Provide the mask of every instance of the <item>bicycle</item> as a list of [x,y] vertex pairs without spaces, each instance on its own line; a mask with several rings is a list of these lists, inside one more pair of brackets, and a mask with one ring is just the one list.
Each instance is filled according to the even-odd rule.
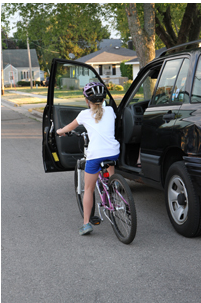
[[[126,244],[130,244],[134,239],[136,234],[137,226],[137,218],[135,205],[132,193],[125,179],[121,175],[117,174],[112,175],[110,178],[107,169],[110,165],[114,165],[117,163],[114,161],[105,161],[101,163],[101,170],[99,174],[98,179],[96,183],[96,187],[101,199],[101,202],[97,202],[99,217],[94,215],[95,213],[95,192],[93,198],[93,205],[91,213],[90,222],[94,225],[100,224],[103,219],[101,212],[102,208],[105,216],[110,222],[115,233],[117,237],[122,243]],[[75,190],[78,207],[82,217],[83,217],[83,206],[84,184],[84,172],[86,160],[86,154],[89,140],[86,132],[80,133],[72,130],[71,135],[74,134],[79,137],[83,137],[84,141],[84,157],[78,160],[75,168],[74,181]]]

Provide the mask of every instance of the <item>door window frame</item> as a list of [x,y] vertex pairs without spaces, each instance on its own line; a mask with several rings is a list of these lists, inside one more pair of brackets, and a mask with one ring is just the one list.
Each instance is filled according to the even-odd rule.
[[112,96],[106,86],[106,85],[96,70],[92,66],[81,62],[63,59],[55,58],[52,61],[52,63],[50,75],[48,90],[47,105],[51,107],[55,106],[54,105],[54,89],[55,77],[57,68],[57,64],[67,64],[74,65],[76,71],[77,66],[78,67],[80,67],[89,69],[94,73],[101,83],[103,83],[106,88],[107,94],[109,98],[109,103],[108,105],[112,106],[116,114],[117,110],[117,106]]
[[[190,57],[186,55],[182,56],[179,56],[171,58],[164,60],[164,61],[161,68],[155,87],[151,100],[149,104],[149,107],[157,107],[161,106],[176,105],[180,105],[184,102],[174,102],[170,104],[169,102],[165,104],[153,104],[152,101],[155,97],[156,92],[158,87],[158,85],[162,76],[163,72],[167,62],[174,60],[176,60],[183,59],[178,70],[177,75],[175,79],[175,80],[172,91],[173,92],[181,69],[185,59],[189,59],[189,63],[190,61]],[[187,73],[187,79],[185,85],[186,86],[188,78],[189,70]],[[172,97],[172,93],[171,94],[171,99]]]

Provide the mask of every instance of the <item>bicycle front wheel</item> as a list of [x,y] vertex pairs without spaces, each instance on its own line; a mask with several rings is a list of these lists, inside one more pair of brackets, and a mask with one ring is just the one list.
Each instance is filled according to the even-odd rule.
[[110,197],[111,202],[115,210],[109,212],[109,216],[112,222],[112,226],[115,233],[117,237],[122,243],[126,244],[130,244],[134,239],[136,234],[137,226],[137,218],[135,205],[132,193],[129,186],[126,181],[122,176],[118,174],[113,174],[110,178],[108,182]]
[[[84,217],[83,209],[83,205],[84,187],[85,187],[84,176],[85,163],[83,163],[81,171],[81,194],[78,194],[78,174],[77,163],[76,165],[74,175],[74,183],[76,198],[78,206],[80,212],[82,217]],[[93,205],[91,213],[91,217],[94,216],[95,210],[95,192],[93,195]]]

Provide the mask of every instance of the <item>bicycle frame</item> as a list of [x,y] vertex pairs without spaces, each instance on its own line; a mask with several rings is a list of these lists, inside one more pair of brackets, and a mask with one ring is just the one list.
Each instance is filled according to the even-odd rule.
[[[113,226],[114,223],[111,220],[106,213],[106,210],[112,212],[116,210],[125,209],[121,206],[117,206],[116,204],[115,209],[111,202],[108,185],[107,186],[108,178],[105,178],[100,172],[96,183],[96,187],[100,196],[102,203],[97,203],[98,207],[99,215],[102,221],[103,219],[101,215],[100,208],[103,207],[103,210],[104,214]],[[125,200],[121,194],[116,188],[115,190],[116,194],[123,200],[126,205],[128,205],[127,201]],[[103,193],[101,193],[99,183],[101,183],[102,187],[103,187]],[[109,207],[107,204],[107,200],[109,205]]]
[[[99,215],[102,221],[104,221],[103,220],[100,209],[102,206],[105,217],[109,220],[112,225],[114,224],[106,213],[106,210],[112,212],[116,209],[123,209],[123,207],[121,206],[115,206],[115,209],[111,202],[109,191],[108,182],[108,178],[104,177],[104,172],[102,176],[101,171],[98,176],[98,178],[96,182],[96,187],[101,199],[101,203],[97,203]],[[81,195],[82,191],[81,186],[81,172],[86,162],[86,154],[88,145],[88,141],[86,133],[82,133],[81,135],[84,139],[84,157],[77,161],[77,171],[78,181],[77,188],[77,192]],[[124,201],[124,203],[128,205],[127,201],[126,201],[116,188],[115,190],[116,194]],[[103,188],[103,193],[101,193],[100,186],[99,187],[100,182]],[[108,205],[107,203],[108,200]]]

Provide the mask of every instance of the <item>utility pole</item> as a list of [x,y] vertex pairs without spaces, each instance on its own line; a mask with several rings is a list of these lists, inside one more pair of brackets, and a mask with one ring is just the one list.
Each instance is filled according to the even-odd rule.
[[29,39],[27,34],[27,48],[28,52],[29,66],[30,74],[30,78],[31,90],[33,88],[32,77],[32,73],[31,58],[29,44]]
[[1,95],[4,95],[4,79],[3,64],[3,58],[2,43],[2,38],[1,40]]

